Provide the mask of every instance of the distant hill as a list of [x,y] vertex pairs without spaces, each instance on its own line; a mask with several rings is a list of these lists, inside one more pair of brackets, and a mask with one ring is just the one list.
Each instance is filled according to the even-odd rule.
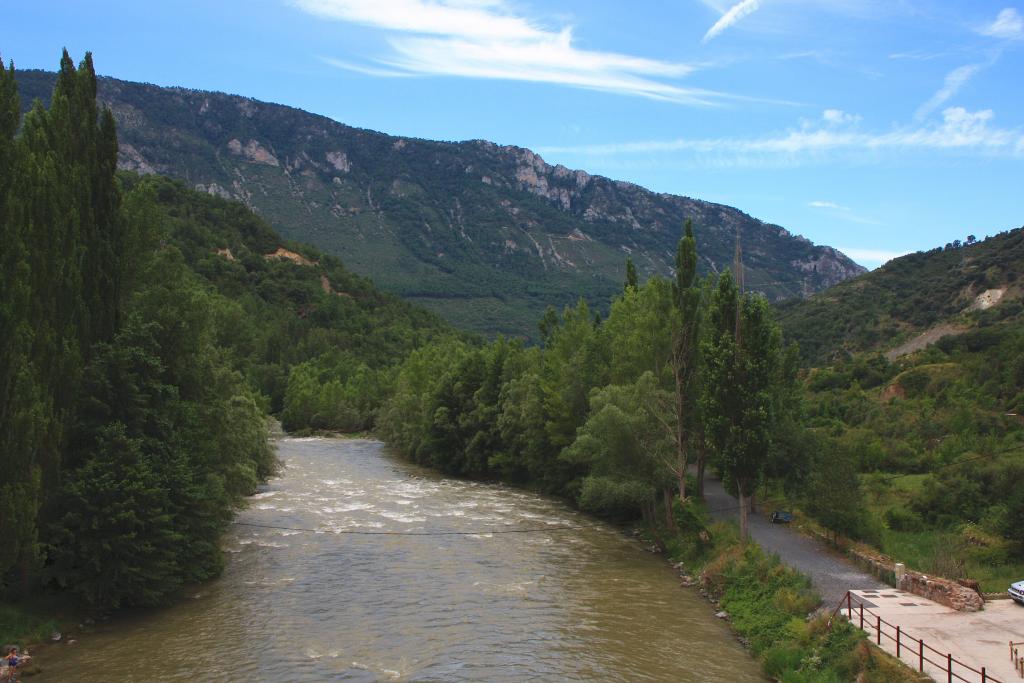
[[823,365],[857,352],[874,351],[886,353],[890,360],[921,349],[945,336],[1021,315],[1024,284],[1024,228],[1018,228],[975,243],[955,244],[895,259],[876,270],[833,287],[804,300],[789,301],[779,305],[780,319],[788,338],[798,342],[805,361],[813,365]]
[[[338,259],[307,245],[284,240],[260,218],[242,204],[190,190],[179,181],[124,173],[121,179],[130,196],[152,197],[150,217],[163,243],[179,251],[187,268],[235,308],[227,326],[231,333],[220,343],[234,350],[237,364],[269,401],[268,410],[278,414],[283,406],[290,369],[302,363],[319,361],[326,366],[336,365],[332,377],[346,379],[358,372],[380,373],[423,344],[442,337],[464,336],[431,312],[376,288],[372,282],[347,270]],[[363,387],[366,403],[376,399],[372,387]]]
[[[235,96],[100,78],[98,97],[112,108],[117,121],[122,169],[178,177],[202,192],[240,200],[258,212],[286,238],[303,241],[341,258],[354,272],[370,277],[382,288],[423,304],[463,328],[530,336],[545,306],[569,304],[583,294],[601,309],[622,283],[625,257],[630,254],[642,276],[670,273],[674,250],[686,218],[694,220],[703,271],[719,270],[731,263],[736,230],[742,235],[748,286],[776,300],[805,296],[865,271],[842,254],[723,205],[645,190],[638,186],[548,164],[530,150],[477,141],[451,143],[396,137],[351,127],[297,109]],[[25,71],[17,73],[24,107],[37,97],[47,101],[55,76],[44,71]]]

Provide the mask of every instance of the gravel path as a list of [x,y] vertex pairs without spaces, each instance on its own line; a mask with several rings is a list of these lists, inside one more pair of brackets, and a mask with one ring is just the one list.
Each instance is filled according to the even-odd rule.
[[[823,544],[781,524],[772,524],[766,515],[756,514],[749,517],[751,536],[765,551],[778,554],[784,563],[808,575],[822,596],[824,606],[830,609],[839,603],[848,590],[886,589],[890,587],[857,568],[845,558]],[[738,520],[737,499],[725,491],[720,480],[706,474],[704,492],[706,502],[714,517],[721,519]]]

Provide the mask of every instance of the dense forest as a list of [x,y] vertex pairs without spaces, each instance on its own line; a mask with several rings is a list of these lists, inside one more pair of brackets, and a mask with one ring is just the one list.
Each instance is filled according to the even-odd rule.
[[[77,68],[66,52],[48,109],[37,102],[23,118],[13,68],[0,70],[0,281],[0,538],[0,589],[18,597],[38,589],[63,589],[96,610],[164,602],[183,584],[214,576],[223,564],[219,540],[235,509],[277,465],[267,438],[266,414],[273,411],[296,425],[368,428],[395,361],[428,340],[456,335],[436,317],[379,291],[331,257],[284,242],[245,206],[191,191],[165,178],[116,174],[117,140],[113,117],[96,105],[96,79],[89,55]],[[300,389],[318,381],[315,397]]]
[[[692,229],[680,242],[675,281],[655,276],[640,286],[630,268],[629,280],[604,321],[582,301],[559,314],[550,308],[538,327],[543,343],[533,348],[503,338],[479,347],[451,341],[426,346],[414,352],[399,369],[393,394],[378,415],[378,431],[387,442],[413,460],[459,476],[496,478],[570,497],[584,510],[617,517],[643,516],[651,526],[676,527],[675,510],[690,499],[687,486],[698,486],[706,465],[715,466],[741,497],[752,495],[767,472],[797,478],[797,464],[806,461],[806,445],[793,428],[800,417],[795,350],[784,347],[768,303],[759,295],[741,294],[729,272],[702,280],[696,277],[696,252]],[[689,482],[689,465],[697,467],[697,482]]]
[[[1012,289],[1020,263],[1017,247],[1024,232],[1014,230],[954,256],[964,268],[949,274],[948,262],[958,245],[909,258],[878,281],[843,283],[836,297],[851,289],[886,290],[907,266],[933,275],[945,283],[937,295],[931,282],[922,325],[958,320],[958,333],[891,361],[879,353],[845,351],[843,337],[827,353],[839,360],[809,371],[796,345],[784,345],[770,308],[759,297],[738,292],[730,272],[699,282],[680,264],[675,282],[655,277],[641,284],[627,262],[625,291],[614,299],[607,319],[595,315],[583,301],[559,313],[551,309],[539,323],[540,346],[499,339],[482,347],[452,340],[418,349],[401,366],[391,396],[378,414],[377,433],[412,460],[461,476],[499,479],[570,497],[585,511],[626,518],[643,515],[652,531],[670,539],[698,518],[703,468],[712,466],[740,498],[755,494],[806,513],[826,530],[868,542],[923,570],[953,578],[975,578],[997,591],[1024,563],[1024,480],[1024,316],[1013,292],[995,306],[962,312],[964,301],[993,286]],[[813,312],[821,304],[802,304]]]

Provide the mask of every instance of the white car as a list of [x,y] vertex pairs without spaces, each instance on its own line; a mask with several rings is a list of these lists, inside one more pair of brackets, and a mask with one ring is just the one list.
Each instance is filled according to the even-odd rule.
[[1008,592],[1009,595],[1016,603],[1024,605],[1024,581],[1019,581],[1014,583],[1009,587]]

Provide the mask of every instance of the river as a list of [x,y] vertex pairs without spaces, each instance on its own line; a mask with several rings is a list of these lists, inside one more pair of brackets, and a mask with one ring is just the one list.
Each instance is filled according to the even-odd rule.
[[[134,613],[97,625],[76,644],[45,647],[35,653],[44,673],[32,680],[116,683],[122,681],[763,681],[757,665],[693,589],[683,589],[667,563],[618,530],[597,523],[556,500],[502,486],[448,479],[390,456],[381,443],[371,440],[281,439],[278,453],[285,465],[280,477],[263,486],[237,518],[240,523],[265,526],[233,526],[225,539],[226,567],[222,577],[195,589],[173,607]],[[398,535],[338,533],[343,532],[459,532],[451,535]],[[489,533],[514,529],[541,529],[530,533]],[[574,531],[549,527],[586,526]]]

